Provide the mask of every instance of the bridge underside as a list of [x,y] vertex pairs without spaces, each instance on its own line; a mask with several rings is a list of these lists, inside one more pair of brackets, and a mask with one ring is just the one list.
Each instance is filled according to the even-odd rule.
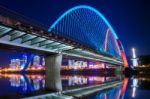
[[[113,64],[121,65],[123,64],[121,60],[117,59],[113,58],[115,57],[104,56],[106,55],[101,55],[85,49],[86,48],[78,48],[72,44],[68,44],[65,42],[63,42],[56,37],[58,36],[51,37],[44,35],[42,34],[44,33],[39,34],[39,33],[25,31],[23,30],[2,24],[0,24],[0,42],[1,46],[5,47],[7,45],[9,45],[12,49],[15,47],[20,48],[23,50],[24,49],[29,49],[33,51],[35,51],[34,50],[38,52],[38,51],[47,53],[56,54],[60,53],[64,55],[76,57],[88,59],[93,60],[101,61]],[[46,33],[49,34],[51,33]],[[15,46],[13,47],[10,46]],[[64,39],[63,37],[62,39]]]
[[[25,21],[25,19],[19,19],[17,15],[14,19],[10,14],[4,14],[5,10],[4,10],[2,15],[0,15],[0,48],[15,50],[26,51],[26,50],[31,51],[35,53],[42,53],[46,54],[45,57],[45,69],[46,73],[45,84],[46,88],[56,91],[62,91],[61,79],[60,75],[60,71],[62,63],[63,56],[72,57],[90,60],[99,61],[104,62],[110,64],[114,64],[117,68],[119,72],[123,66],[123,61],[120,57],[116,58],[115,54],[111,54],[106,52],[107,48],[107,42],[105,46],[105,51],[98,51],[92,47],[88,47],[88,41],[86,45],[81,42],[87,40],[85,39],[79,41],[69,38],[69,36],[62,36],[56,33],[60,32],[58,30],[57,32],[51,31],[49,32],[41,26],[37,26],[37,25],[29,21],[30,20]],[[26,65],[20,70],[25,70],[28,65]],[[72,35],[72,31],[68,32]],[[94,39],[90,36],[88,37],[92,38],[91,41]],[[110,50],[112,50],[112,47],[110,47]],[[91,45],[95,44],[96,43],[92,43]],[[99,42],[99,40],[96,41]],[[96,45],[99,46],[99,44]]]
[[[6,18],[1,16],[0,17],[0,47],[11,49],[27,50],[35,52],[42,52],[46,53],[45,61],[46,69],[46,87],[50,89],[52,89],[56,91],[60,91],[62,90],[61,86],[60,69],[62,60],[62,56],[76,57],[79,58],[92,60],[105,62],[111,64],[116,64],[119,69],[121,65],[123,68],[123,63],[121,59],[114,58],[113,56],[108,55],[104,53],[99,53],[92,50],[82,45],[62,37],[57,36],[59,35],[55,35],[52,33],[50,33],[41,29],[28,24],[25,24],[19,21],[15,21],[10,19],[7,17]],[[52,82],[53,80],[53,84]]]

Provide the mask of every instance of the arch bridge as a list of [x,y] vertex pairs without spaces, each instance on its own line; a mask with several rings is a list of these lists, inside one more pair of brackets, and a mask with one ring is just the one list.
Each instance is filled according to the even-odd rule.
[[110,24],[107,20],[99,11],[92,7],[84,5],[80,5],[72,8],[68,10],[59,17],[49,28],[50,29],[46,29],[39,25],[33,22],[8,11],[5,10],[7,9],[1,9],[0,22],[0,44],[4,45],[5,47],[6,45],[13,46],[19,48],[31,49],[33,50],[45,52],[52,54],[49,56],[47,56],[46,61],[46,65],[50,65],[47,67],[52,69],[47,69],[47,73],[52,74],[51,72],[58,74],[59,74],[60,69],[53,68],[55,67],[59,67],[61,65],[62,55],[69,56],[77,57],[87,59],[105,62],[107,63],[114,64],[127,67],[128,66],[126,58],[123,47],[117,35],[114,30]]

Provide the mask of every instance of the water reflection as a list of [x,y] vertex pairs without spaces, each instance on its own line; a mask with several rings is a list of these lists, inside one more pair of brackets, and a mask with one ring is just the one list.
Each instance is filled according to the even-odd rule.
[[98,92],[94,94],[92,94],[86,97],[86,98],[91,99],[149,99],[150,95],[150,77],[142,76],[143,77],[139,76],[135,76],[137,77],[125,78],[124,79],[122,85],[118,86],[102,91]]
[[150,83],[150,77],[146,75],[142,76],[144,75],[139,75],[129,78],[129,80],[125,94],[124,99],[144,99],[142,98],[146,99],[149,99],[150,95],[150,85],[149,87]]
[[[7,92],[3,94],[10,94],[14,93],[14,91],[21,93],[33,92],[44,88],[45,86],[45,76],[43,75],[29,75],[13,74],[0,74],[0,82],[1,80],[0,86],[2,85],[6,85],[2,87],[6,89],[4,90],[7,90]],[[8,84],[3,84],[3,82],[5,82]]]
[[149,99],[150,95],[150,77],[142,76],[143,77],[139,76],[135,76],[137,77],[125,78],[124,79],[122,85],[118,86],[102,91],[98,92],[94,94],[92,94],[86,97],[86,98],[91,99]]
[[124,97],[126,89],[128,82],[128,78],[124,78],[123,82],[122,83],[122,84],[109,88],[95,93],[91,94],[88,96],[83,97],[83,98],[92,99],[124,99]]
[[62,85],[64,90],[69,89],[75,88],[83,86],[88,86],[93,85],[100,84],[108,82],[113,81],[121,80],[121,78],[116,76],[109,77],[105,76],[90,76],[76,75],[62,75]]
[[[34,93],[34,92],[42,90],[45,90],[45,75],[35,74],[34,75],[32,74],[28,75],[30,74],[1,74],[0,72],[0,87],[5,89],[5,91],[0,91],[0,96],[7,95],[15,95],[19,93],[24,94],[32,92]],[[91,76],[75,75],[62,75],[61,80],[62,78],[62,82],[63,90],[71,89],[79,87],[89,86],[91,85],[102,84],[102,83],[114,81],[121,80],[119,77],[114,76],[110,77],[104,76]]]
[[134,78],[132,81],[132,86],[131,84],[132,90],[132,97],[134,98],[136,93],[136,89],[138,86],[138,79]]
[[[87,86],[103,84],[103,83],[117,81],[122,81],[122,85],[114,86],[116,87],[111,88],[101,91],[94,93],[94,94],[92,93],[88,96],[85,98],[94,99],[142,99],[144,96],[144,99],[149,99],[150,95],[149,92],[150,94],[150,78],[148,77],[138,77],[140,76],[135,77],[120,79],[123,77],[117,76],[108,77],[106,76],[92,76],[74,75],[63,75],[61,76],[63,89],[64,90],[79,88]],[[1,74],[0,72],[0,88],[1,88],[0,92],[0,96],[9,95],[24,94],[28,93],[33,92],[33,93],[38,91],[45,90],[45,75],[35,74],[30,74],[25,75],[19,74]]]
[[96,95],[97,96],[91,97],[89,98],[94,99],[121,99],[119,97],[121,86],[117,86],[119,87],[110,88],[112,89],[107,89],[107,91],[101,92]]

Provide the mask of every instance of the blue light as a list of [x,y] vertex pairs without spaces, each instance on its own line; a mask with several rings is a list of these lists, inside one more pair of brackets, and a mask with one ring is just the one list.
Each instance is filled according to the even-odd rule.
[[[118,46],[116,42],[117,42],[118,38],[114,30],[110,24],[107,20],[99,11],[92,7],[84,5],[79,5],[68,10],[64,13],[52,24],[48,30],[50,32],[72,40],[87,47],[95,50],[102,53],[108,54],[115,57],[120,58],[120,56]],[[111,30],[110,31],[108,41],[108,50],[106,51],[104,51],[104,45],[105,37],[107,29]]]
[[105,15],[102,15],[99,11],[92,7],[85,5],[81,5],[74,7],[68,10],[59,17],[51,26],[48,30],[50,32],[52,28],[54,28],[56,24],[60,21],[67,15],[73,11],[77,10],[78,9],[85,9],[83,8],[91,10],[100,16],[100,18],[102,18],[104,22],[105,22],[112,32],[116,39],[118,39],[118,35],[117,37],[116,33],[110,24],[104,16]]
[[28,66],[31,61],[33,60],[34,54],[31,54],[29,58],[26,63],[21,66],[22,70],[25,71],[25,70]]

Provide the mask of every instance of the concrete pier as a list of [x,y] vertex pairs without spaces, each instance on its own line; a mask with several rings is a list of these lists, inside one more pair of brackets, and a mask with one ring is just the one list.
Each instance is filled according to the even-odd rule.
[[46,56],[45,60],[46,64],[46,72],[45,85],[46,89],[48,89],[54,91],[62,91],[62,85],[61,80],[60,71],[62,60],[62,54],[57,54],[50,56]]

